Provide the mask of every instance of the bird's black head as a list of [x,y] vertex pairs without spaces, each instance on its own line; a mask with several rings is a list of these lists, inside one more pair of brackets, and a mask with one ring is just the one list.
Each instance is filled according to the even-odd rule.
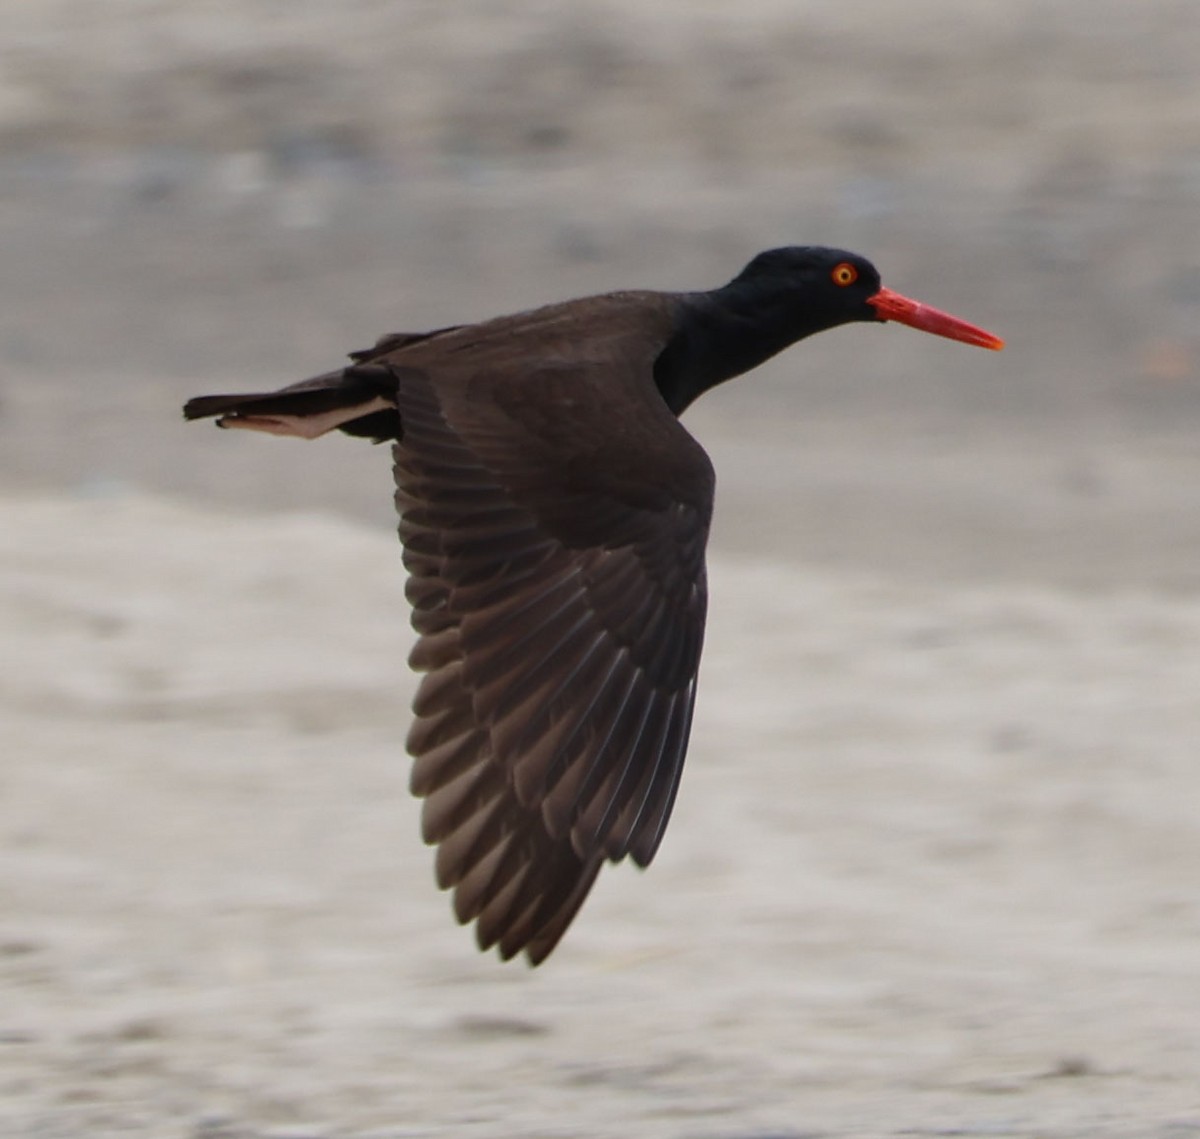
[[760,253],[720,292],[733,294],[767,310],[783,305],[792,309],[797,331],[804,335],[853,321],[870,321],[882,319],[869,301],[881,290],[880,275],[872,263],[862,256],[844,250],[815,246],[795,246],[773,249]]
[[655,379],[669,405],[677,414],[702,392],[723,381],[750,370],[802,338],[847,322],[879,320],[869,300],[880,291],[879,273],[869,261],[854,253],[822,247],[785,247],[759,253],[729,284],[708,292],[681,295],[677,332],[655,364]]

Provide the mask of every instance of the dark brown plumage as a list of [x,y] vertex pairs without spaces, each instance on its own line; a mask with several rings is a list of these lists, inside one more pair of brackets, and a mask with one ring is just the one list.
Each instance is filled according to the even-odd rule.
[[383,338],[348,367],[271,393],[198,397],[184,407],[187,418],[218,416],[219,425],[310,437],[333,429],[394,443],[395,496],[417,641],[409,663],[422,674],[407,746],[413,757],[412,791],[423,799],[423,837],[437,846],[437,883],[453,892],[457,918],[476,922],[479,945],[541,963],[562,937],[606,860],[650,864],[662,838],[678,787],[692,718],[706,607],[704,556],[715,480],[706,455],[676,418],[700,392],[751,367],[805,335],[848,321],[891,319],[989,347],[1000,347],[996,337],[883,289],[870,262],[839,250],[796,248],[762,253],[727,287],[707,293],[622,292],[572,301],[479,324]]

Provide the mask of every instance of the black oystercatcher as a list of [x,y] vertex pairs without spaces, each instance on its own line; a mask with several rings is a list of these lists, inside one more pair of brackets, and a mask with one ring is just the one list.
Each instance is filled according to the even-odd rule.
[[876,269],[860,255],[818,246],[762,252],[729,284],[706,293],[614,292],[430,333],[387,335],[342,369],[269,393],[198,397],[184,406],[187,419],[218,416],[218,426],[313,438],[333,429],[394,444],[395,499],[417,640],[410,665],[422,674],[407,745],[414,759],[411,790],[423,799],[423,837],[437,846],[436,874],[462,923],[475,920],[479,947],[541,963],[562,937],[606,860],[651,863],[671,812],[688,743],[706,611],[705,549],[715,485],[711,462],[676,418],[700,393],[757,365],[803,337],[846,323],[890,321],[995,350],[1003,341],[983,330],[883,288]]

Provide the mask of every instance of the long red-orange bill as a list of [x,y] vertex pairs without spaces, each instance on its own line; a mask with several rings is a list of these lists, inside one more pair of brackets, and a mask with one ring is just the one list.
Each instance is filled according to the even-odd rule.
[[997,351],[1004,347],[1004,341],[993,334],[952,315],[906,297],[887,288],[881,288],[878,293],[868,299],[868,303],[873,305],[881,320],[898,322],[929,333]]

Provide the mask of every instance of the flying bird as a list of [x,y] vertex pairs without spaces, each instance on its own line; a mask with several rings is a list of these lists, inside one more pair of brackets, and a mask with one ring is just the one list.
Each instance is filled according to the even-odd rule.
[[421,674],[407,741],[425,841],[436,846],[436,882],[451,890],[458,922],[475,922],[479,947],[541,964],[562,938],[606,861],[649,865],[660,845],[678,788],[691,726],[706,613],[705,550],[714,495],[714,468],[677,417],[703,392],[753,368],[804,337],[849,322],[893,322],[993,350],[1004,345],[995,335],[883,287],[877,269],[861,255],[823,247],[787,247],[760,253],[729,284],[704,292],[623,291],[576,299],[473,324],[385,336],[347,366],[274,392],[197,397],[184,406],[186,419],[216,417],[217,426],[313,439],[332,430],[393,444],[395,497],[416,641],[409,664]]

